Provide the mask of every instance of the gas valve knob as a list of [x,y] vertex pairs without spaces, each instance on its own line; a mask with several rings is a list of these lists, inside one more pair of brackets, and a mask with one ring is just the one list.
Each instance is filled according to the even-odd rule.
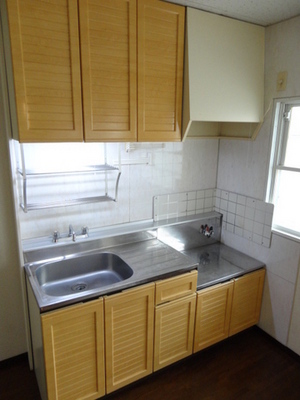
[[204,234],[207,238],[211,237],[214,233],[212,225],[210,228],[206,223],[205,225],[201,225],[200,233]]

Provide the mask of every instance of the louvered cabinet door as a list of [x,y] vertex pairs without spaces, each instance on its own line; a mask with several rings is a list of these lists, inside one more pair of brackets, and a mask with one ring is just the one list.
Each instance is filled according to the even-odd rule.
[[228,337],[229,333],[229,327],[232,301],[233,287],[234,283],[231,281],[226,283],[214,286],[197,292],[196,320],[195,322],[194,353],[201,350]]
[[85,141],[136,141],[136,59],[136,0],[79,0],[82,76]]
[[262,269],[245,275],[240,278],[235,279],[234,287],[232,308],[229,334],[230,336],[237,333],[258,323],[260,315],[262,297],[265,273],[265,269]]
[[156,0],[138,0],[138,141],[181,141],[182,92],[183,70],[184,35],[185,8],[180,6]]
[[196,294],[194,293],[193,295],[187,296],[156,307],[155,314],[155,329],[154,352],[154,372],[192,354],[193,348],[193,341],[195,316]]
[[151,373],[153,368],[153,330],[154,308],[154,284],[148,284],[135,289],[131,289],[116,295],[109,296],[105,298],[105,332],[106,354],[106,386],[107,394],[143,377]]
[[194,270],[187,273],[182,274],[174,277],[161,280],[156,282],[155,305],[157,305],[172,301],[182,297],[190,295],[196,292],[197,286],[198,271]]
[[58,311],[50,312],[41,316],[43,335],[45,364],[48,396],[48,400],[56,400],[95,399],[105,394],[104,346],[103,305],[103,299],[71,307]]
[[7,4],[11,46],[15,93],[18,122],[18,134],[20,142],[83,141],[80,62],[77,0],[54,0],[50,2],[37,0],[8,0]]

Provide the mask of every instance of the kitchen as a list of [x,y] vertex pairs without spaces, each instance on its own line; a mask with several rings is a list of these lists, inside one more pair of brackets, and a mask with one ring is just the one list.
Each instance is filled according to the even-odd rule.
[[[152,218],[152,196],[215,188],[261,200],[265,199],[272,120],[271,109],[266,115],[263,125],[255,141],[229,140],[189,139],[182,143],[166,143],[159,148],[150,145],[146,149],[142,147],[127,153],[123,146],[121,159],[130,157],[141,160],[151,152],[154,166],[144,165],[122,166],[119,201],[104,208],[102,204],[97,221],[101,221],[98,226],[105,226]],[[82,216],[82,208],[71,207],[58,213],[26,214],[18,208],[16,215],[23,228],[23,238],[16,227],[15,216],[9,161],[6,138],[1,132],[1,174],[1,220],[4,233],[1,237],[1,282],[7,282],[1,294],[1,326],[0,359],[4,360],[27,351],[24,312],[20,279],[20,265],[18,250],[18,242],[26,237],[27,233],[23,227],[35,236],[43,236],[59,228],[62,232],[66,231],[70,223],[79,227],[84,224],[93,229],[93,217],[90,222],[87,215]],[[300,350],[298,337],[300,320],[300,284],[298,277],[300,251],[298,242],[272,232],[271,248],[263,247],[224,230],[222,239],[224,243],[264,262],[267,268],[267,274],[260,321],[259,326],[278,341],[299,354]],[[300,61],[299,37],[300,21],[298,17],[267,27],[265,33],[265,111],[274,98],[299,96],[300,92],[299,67]],[[287,85],[285,91],[277,92],[276,87],[277,74],[281,71],[288,71]],[[5,129],[5,118],[1,115],[1,130]]]

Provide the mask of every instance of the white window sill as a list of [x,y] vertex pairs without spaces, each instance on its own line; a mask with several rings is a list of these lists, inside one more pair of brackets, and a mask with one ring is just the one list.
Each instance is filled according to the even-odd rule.
[[272,229],[272,233],[273,233],[277,235],[285,238],[286,239],[292,240],[296,242],[300,243],[300,237],[286,232],[279,229],[273,228]]

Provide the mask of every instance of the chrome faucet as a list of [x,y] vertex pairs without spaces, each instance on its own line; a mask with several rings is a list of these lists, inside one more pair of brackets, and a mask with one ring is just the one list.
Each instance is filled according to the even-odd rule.
[[76,234],[76,232],[73,227],[70,223],[68,233],[65,233],[61,235],[58,231],[54,231],[52,235],[52,242],[56,243],[60,240],[64,241],[64,240],[68,242],[71,239],[74,243],[78,239],[76,238],[81,239],[89,237],[89,228],[86,226],[82,227],[80,232],[79,230]]
[[76,240],[76,232],[74,230],[72,225],[70,223],[69,228],[69,235],[67,236],[72,237],[72,241],[75,242]]

